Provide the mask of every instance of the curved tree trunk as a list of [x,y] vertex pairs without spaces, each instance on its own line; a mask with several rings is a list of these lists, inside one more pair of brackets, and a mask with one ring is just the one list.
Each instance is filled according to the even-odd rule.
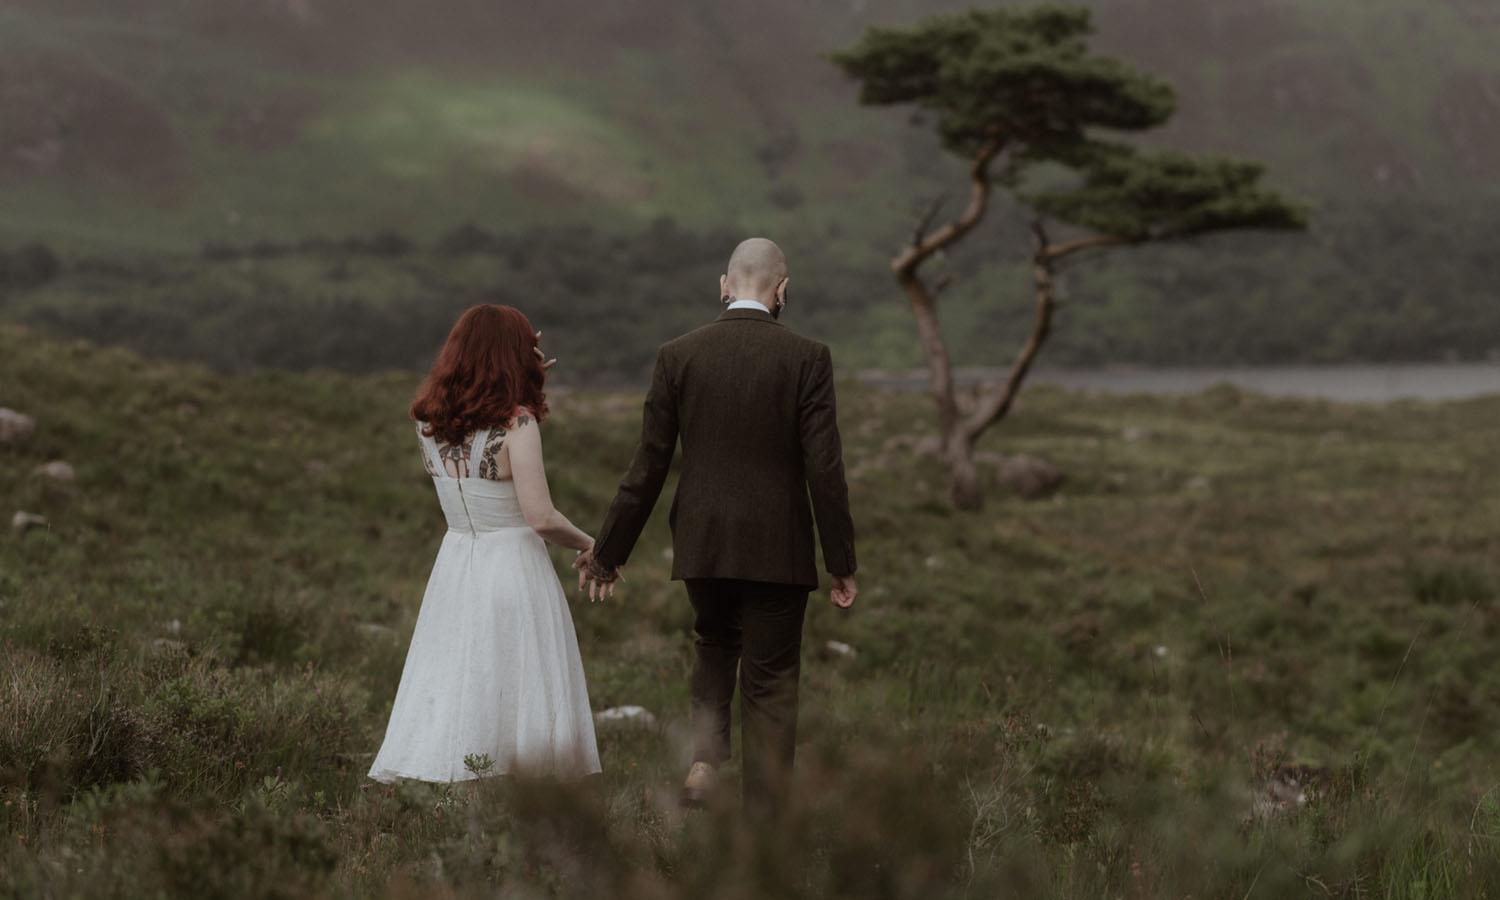
[[1004,383],[988,391],[981,391],[969,402],[959,396],[937,310],[936,291],[928,287],[917,271],[925,260],[967,234],[985,215],[990,194],[989,168],[1005,145],[999,139],[979,150],[971,169],[971,200],[961,216],[929,234],[925,231],[936,211],[935,205],[918,225],[910,245],[891,261],[892,271],[911,304],[928,369],[928,388],[937,409],[943,459],[949,468],[951,501],[961,510],[982,509],[984,496],[973,452],[979,436],[1009,413],[1041,348],[1050,333],[1055,304],[1055,268],[1057,261],[1078,251],[1126,242],[1106,235],[1053,245],[1040,219],[1033,223],[1033,271],[1035,311],[1031,333],[1017,356]]
[[935,291],[926,285],[918,271],[923,262],[967,234],[985,216],[991,191],[989,173],[991,165],[1003,150],[1006,142],[996,137],[977,152],[971,168],[971,186],[969,203],[958,218],[929,233],[927,228],[937,211],[936,203],[917,226],[911,242],[891,263],[893,273],[911,304],[928,369],[929,392],[937,409],[943,456],[950,469],[952,501],[961,509],[977,509],[982,503],[982,493],[973,459],[973,442],[964,423],[965,410],[959,400],[953,375],[951,360],[940,328]]
[[929,391],[938,410],[940,432],[946,445],[947,438],[958,426],[960,415],[950,360],[939,322],[935,297],[914,271],[897,271],[897,278],[905,291],[911,304],[928,369]]
[[1055,304],[1055,258],[1049,252],[1051,248],[1042,224],[1038,222],[1033,225],[1035,238],[1033,265],[1036,305],[1032,330],[1015,361],[1003,387],[978,395],[968,416],[944,429],[945,439],[944,448],[950,471],[952,501],[958,509],[977,510],[983,506],[983,495],[973,457],[978,438],[992,425],[1004,418],[1013,406],[1038,353],[1050,333]]
[[1013,364],[1006,382],[999,388],[979,397],[965,424],[972,443],[990,427],[1005,417],[1011,409],[1042,346],[1050,334],[1055,306],[1055,279],[1057,263],[1067,256],[1090,249],[1129,243],[1123,239],[1107,236],[1090,237],[1060,244],[1052,244],[1043,223],[1038,219],[1032,226],[1034,239],[1032,260],[1035,301],[1035,312],[1032,330]]
[[1059,257],[1054,254],[1043,224],[1038,221],[1033,223],[1034,244],[1033,251],[1033,273],[1035,308],[1032,330],[1013,363],[1006,382],[998,388],[981,395],[965,425],[972,440],[976,440],[985,430],[1005,417],[1011,409],[1042,346],[1050,334],[1055,305],[1055,262]]
[[966,511],[977,511],[983,507],[984,498],[974,457],[974,442],[965,429],[960,427],[945,440],[945,455],[950,475],[950,498],[956,508]]

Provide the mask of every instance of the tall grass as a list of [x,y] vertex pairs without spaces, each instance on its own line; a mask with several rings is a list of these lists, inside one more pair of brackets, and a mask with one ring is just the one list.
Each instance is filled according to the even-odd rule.
[[[1054,499],[1024,504],[993,484],[986,513],[959,517],[935,500],[943,472],[910,448],[926,422],[921,398],[848,389],[841,398],[866,593],[851,616],[818,602],[808,617],[796,803],[780,828],[746,829],[731,791],[703,813],[683,814],[673,802],[684,763],[690,613],[668,575],[664,516],[649,526],[619,601],[574,609],[595,707],[639,702],[658,714],[659,727],[601,731],[605,775],[581,785],[489,778],[456,786],[376,785],[363,777],[381,734],[441,524],[400,412],[415,378],[259,375],[236,379],[0,329],[0,403],[37,416],[37,433],[0,451],[0,497],[51,520],[48,528],[0,536],[0,893],[18,897],[582,896],[636,898],[1493,897],[1500,893],[1500,793],[1493,770],[1500,677],[1492,665],[1500,523],[1500,477],[1487,462],[1500,432],[1496,401],[1366,408],[1261,399],[1225,389],[1181,400],[1087,398],[1036,390],[995,445],[1054,459],[1074,476]],[[631,451],[638,397],[563,392],[546,436],[553,490],[562,508],[585,524],[602,509]],[[71,486],[39,480],[33,468],[66,457],[79,471]],[[853,658],[822,649],[832,638],[855,646]]]

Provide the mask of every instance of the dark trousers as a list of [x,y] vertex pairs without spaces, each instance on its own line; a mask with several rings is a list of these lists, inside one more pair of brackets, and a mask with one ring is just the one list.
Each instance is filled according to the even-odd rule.
[[741,701],[743,795],[746,814],[755,818],[776,812],[782,806],[794,760],[802,630],[809,592],[805,587],[727,579],[686,579],[686,587],[695,612],[696,653],[691,685],[694,734],[694,760],[720,765],[731,756],[731,705],[738,675]]

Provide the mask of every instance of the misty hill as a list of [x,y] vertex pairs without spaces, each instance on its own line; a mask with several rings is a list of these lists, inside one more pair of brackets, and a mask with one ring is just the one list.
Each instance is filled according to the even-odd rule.
[[[690,221],[765,220],[820,230],[836,227],[884,244],[891,238],[873,229],[896,215],[881,195],[906,196],[905,175],[940,176],[929,139],[893,112],[855,109],[849,85],[820,57],[872,24],[900,24],[932,11],[968,5],[938,0],[827,3],[707,4],[645,0],[620,3],[294,0],[229,3],[9,0],[0,6],[0,180],[9,199],[0,222],[8,233],[112,243],[194,245],[203,238],[469,221],[502,226],[563,219],[671,215]],[[1327,202],[1462,202],[1500,174],[1500,9],[1480,0],[1203,3],[1194,0],[1098,0],[1101,47],[1170,78],[1181,90],[1180,116],[1162,138],[1175,145],[1250,155],[1268,161],[1279,184]]]
[[[207,241],[257,242],[393,230],[427,241],[466,221],[502,232],[582,224],[607,231],[639,231],[666,215],[689,230],[768,230],[810,252],[874,270],[907,232],[919,200],[953,187],[963,168],[940,154],[927,126],[900,111],[858,108],[852,87],[819,55],[850,42],[865,28],[966,6],[946,0],[847,0],[841,3],[523,2],[287,0],[223,3],[92,0],[2,0],[0,17],[0,245],[43,239],[64,250],[111,254],[194,250]],[[1225,240],[1201,254],[1162,249],[1100,264],[1076,279],[1080,306],[1063,358],[1202,361],[1485,356],[1494,296],[1483,260],[1496,226],[1500,148],[1500,11],[1485,0],[1257,0],[1229,5],[1185,0],[1097,0],[1100,47],[1171,79],[1180,90],[1179,116],[1153,140],[1181,148],[1252,156],[1269,164],[1272,183],[1314,203],[1316,231],[1309,239]],[[968,361],[993,363],[1025,312],[1014,211],[1001,210],[981,248],[954,262],[961,277],[948,302],[966,332],[984,336],[957,351]],[[1229,322],[1223,334],[1254,332],[1250,346],[1194,327],[1207,318]],[[1014,291],[1022,308],[994,313],[978,299]],[[892,362],[915,359],[895,330],[882,341],[901,348]],[[1168,323],[1185,334],[1164,338],[1139,323]]]

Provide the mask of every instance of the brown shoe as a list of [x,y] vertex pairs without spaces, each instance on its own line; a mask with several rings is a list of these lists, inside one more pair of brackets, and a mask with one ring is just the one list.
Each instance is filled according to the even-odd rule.
[[685,780],[681,793],[680,802],[683,807],[691,809],[701,809],[714,789],[717,775],[715,767],[706,762],[699,761],[693,763]]

